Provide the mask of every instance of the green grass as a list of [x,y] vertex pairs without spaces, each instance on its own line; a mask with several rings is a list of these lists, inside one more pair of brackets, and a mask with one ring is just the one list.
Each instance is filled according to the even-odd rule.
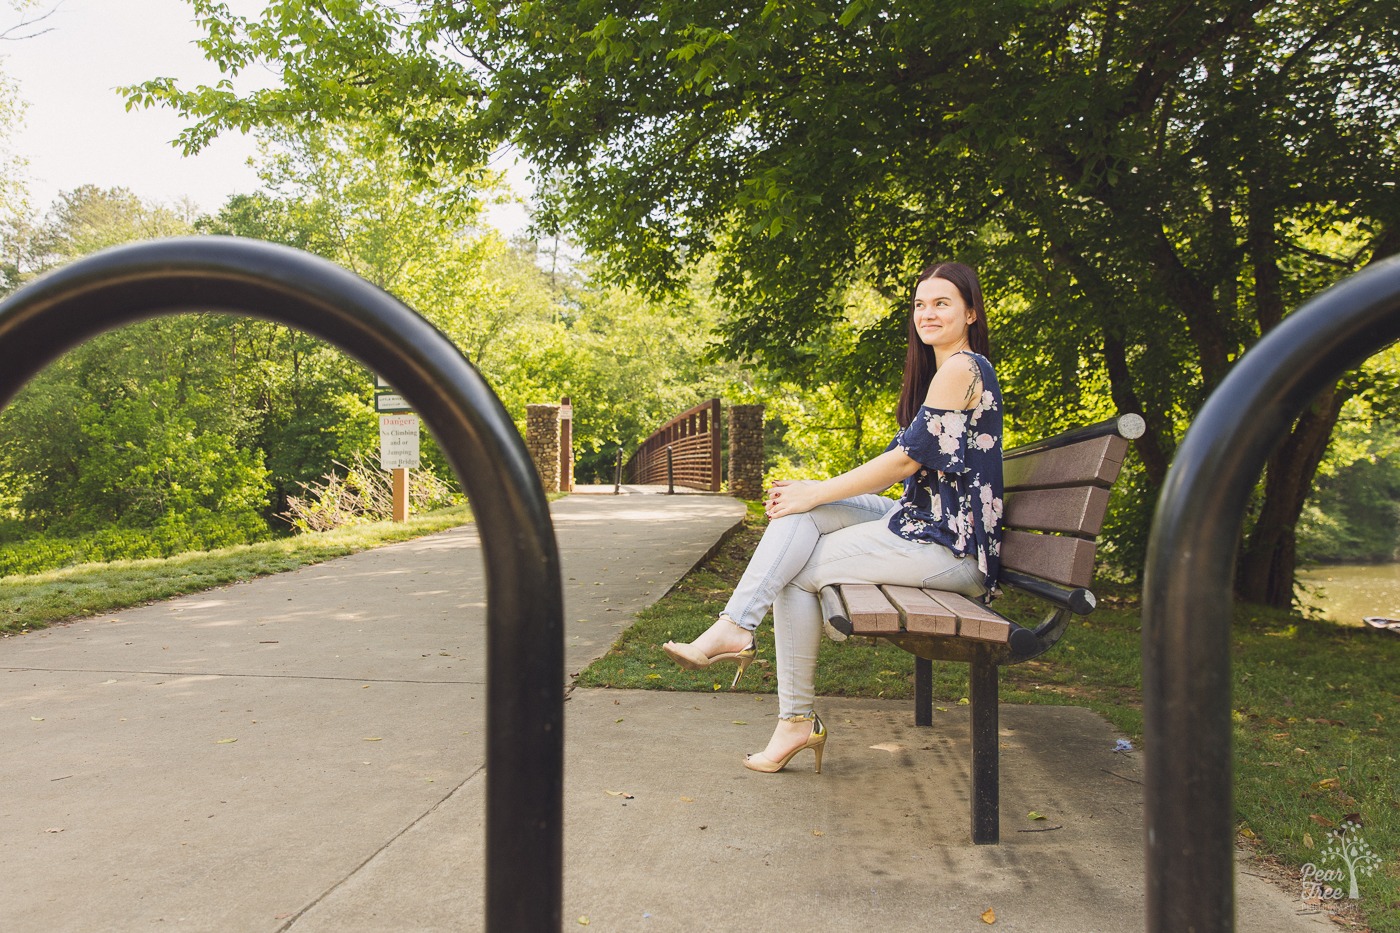
[[297,568],[384,545],[434,533],[471,521],[470,510],[464,505],[413,516],[404,523],[382,522],[353,525],[331,531],[206,551],[191,552],[171,557],[84,564],[35,574],[0,577],[0,634],[20,633],[69,619],[104,613]]
[[[1400,933],[1400,800],[1397,796],[1400,723],[1400,637],[1244,605],[1237,610],[1233,633],[1235,802],[1241,839],[1266,859],[1296,873],[1306,863],[1330,867],[1323,853],[1329,831],[1354,813],[1363,824],[1359,833],[1382,863],[1360,881],[1360,908],[1374,933]],[[1076,622],[1057,647],[1039,659],[1002,669],[1001,702],[1073,705],[1094,709],[1141,747],[1141,617],[1135,591],[1103,586],[1098,611]],[[578,676],[579,685],[709,692],[727,688],[733,671],[684,671],[669,662],[658,646],[668,639],[688,641],[705,629],[721,610],[761,532],[753,507],[750,524],[660,602],[643,611],[612,649]],[[912,697],[913,657],[893,647],[859,639],[842,645],[823,640],[816,684],[819,695],[900,698]],[[967,694],[966,664],[934,664],[935,704],[958,704]],[[759,638],[759,657],[739,684],[739,692],[775,693],[772,639]],[[1007,595],[997,608],[1015,618],[1038,617],[1034,600]],[[1288,880],[1285,890],[1301,893],[1301,884]]]

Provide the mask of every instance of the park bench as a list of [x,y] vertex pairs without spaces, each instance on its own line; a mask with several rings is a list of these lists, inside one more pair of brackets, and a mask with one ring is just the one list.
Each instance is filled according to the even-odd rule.
[[915,722],[921,726],[932,726],[932,660],[969,663],[972,764],[972,839],[979,845],[999,842],[998,666],[1023,662],[1046,652],[1060,640],[1073,616],[1092,613],[1097,601],[1088,587],[1093,578],[1096,538],[1102,527],[1112,484],[1117,480],[1130,440],[1142,436],[1145,424],[1139,415],[1128,414],[1014,448],[1004,453],[1005,506],[1000,586],[1025,592],[1048,604],[1046,616],[1033,628],[1024,627],[981,603],[951,592],[890,585],[840,584],[821,589],[823,616],[841,633],[879,637],[915,655]]

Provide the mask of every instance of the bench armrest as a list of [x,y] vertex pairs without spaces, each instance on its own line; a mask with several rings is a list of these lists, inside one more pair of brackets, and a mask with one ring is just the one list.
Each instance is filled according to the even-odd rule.
[[1020,589],[1045,600],[1061,608],[1069,610],[1079,615],[1089,615],[1096,607],[1096,599],[1092,591],[1082,587],[1066,588],[1016,571],[1002,570],[1000,574],[1000,582]]
[[853,632],[853,626],[846,609],[834,586],[827,585],[820,589],[819,598],[822,615],[829,625],[848,638]]

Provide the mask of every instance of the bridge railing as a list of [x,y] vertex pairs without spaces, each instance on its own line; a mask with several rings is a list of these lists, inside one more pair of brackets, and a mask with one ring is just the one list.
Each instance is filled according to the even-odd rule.
[[677,484],[697,489],[719,492],[721,485],[720,399],[711,399],[672,418],[645,439],[627,462],[624,472],[627,483],[643,485]]

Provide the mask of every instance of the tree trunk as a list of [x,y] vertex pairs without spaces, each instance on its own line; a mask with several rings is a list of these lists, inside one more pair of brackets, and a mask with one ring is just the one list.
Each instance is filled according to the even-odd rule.
[[[1299,419],[1288,439],[1270,458],[1266,470],[1264,501],[1252,532],[1241,549],[1236,577],[1236,594],[1240,599],[1278,608],[1289,608],[1292,604],[1296,563],[1296,526],[1344,402],[1351,395],[1338,384],[1324,391]],[[1282,298],[1276,277],[1271,229],[1261,220],[1252,227],[1255,262],[1261,334],[1266,332],[1281,319]],[[1373,253],[1368,265],[1400,249],[1400,227],[1388,226],[1373,240]]]
[[[1171,435],[1166,413],[1147,408],[1138,395],[1134,378],[1129,367],[1127,349],[1121,328],[1106,315],[1099,326],[1103,344],[1105,367],[1109,377],[1110,393],[1118,414],[1135,413],[1143,416],[1147,426],[1145,435],[1134,443],[1153,493],[1163,484],[1171,460],[1160,439]],[[1069,244],[1051,243],[1050,250],[1055,259],[1064,269],[1072,271],[1090,304],[1100,308],[1111,308],[1116,302],[1115,296],[1094,267],[1083,259],[1084,252]]]
[[1284,609],[1292,605],[1296,564],[1296,525],[1311,488],[1316,471],[1328,447],[1332,430],[1349,392],[1343,391],[1339,384],[1325,389],[1299,419],[1290,435],[1267,462],[1263,502],[1252,531],[1241,550],[1236,578],[1236,595],[1242,600]]
[[1117,328],[1105,325],[1103,331],[1105,362],[1110,382],[1110,393],[1119,414],[1134,413],[1143,415],[1148,428],[1145,434],[1134,443],[1153,492],[1161,488],[1171,461],[1159,439],[1170,432],[1162,430],[1164,418],[1160,413],[1147,410],[1138,397],[1128,364],[1125,344]]

